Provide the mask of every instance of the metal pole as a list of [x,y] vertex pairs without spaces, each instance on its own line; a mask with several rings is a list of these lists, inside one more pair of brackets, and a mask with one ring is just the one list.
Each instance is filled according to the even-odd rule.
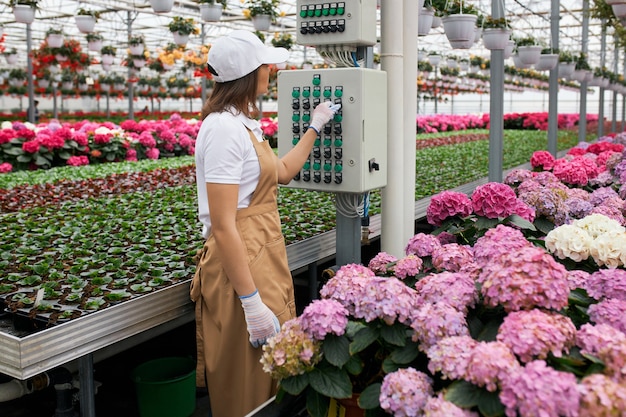
[[435,71],[434,90],[434,113],[437,114],[438,112],[438,93],[437,89],[438,85],[438,65],[435,65]]
[[34,124],[35,120],[34,90],[33,77],[33,66],[31,53],[32,49],[32,34],[31,25],[29,22],[26,26],[27,48],[27,79],[28,103],[28,121]]
[[[618,95],[616,90],[613,88],[612,101],[612,106],[611,127],[611,131],[616,133],[617,113],[617,106],[618,104],[617,99]],[[614,35],[614,50],[613,69],[613,73],[616,74],[618,73],[619,47],[619,44],[617,35]]]
[[[488,179],[491,182],[502,182],[503,172],[503,136],[504,130],[503,126],[504,78],[504,50],[491,50],[490,71],[490,121],[489,144]],[[498,19],[504,17],[504,0],[500,1],[496,1],[492,2],[491,9],[493,18]]]
[[93,368],[93,356],[91,353],[78,358],[80,388],[79,392],[80,400],[80,417],[96,417],[95,408],[95,400],[94,398],[95,394]]
[[[580,98],[579,119],[578,142],[586,142],[586,134],[587,122],[586,118],[587,112],[586,105],[587,107],[587,80],[580,82]],[[589,11],[589,0],[583,0],[583,18],[582,23],[581,46],[581,53],[586,55],[588,51]]]
[[[597,129],[598,138],[604,136],[604,118],[605,96],[605,88],[601,86],[599,89],[599,99],[598,122],[598,131]],[[607,33],[606,28],[606,19],[601,19],[601,50],[600,65],[601,69],[605,69],[606,59],[606,37]]]
[[[558,112],[558,63],[554,69],[550,70],[549,79],[549,102],[548,125],[548,145],[547,150],[555,157],[557,156]],[[551,0],[551,45],[553,49],[558,50],[559,46],[559,14],[560,4],[559,0]]]
[[[206,89],[207,89],[206,77],[203,76],[201,80],[201,99],[202,103],[201,108],[202,108],[207,98],[207,93]],[[203,22],[201,25],[201,44],[204,45],[206,33],[205,30],[205,25]]]
[[[134,118],[134,96],[133,85],[130,81],[133,76],[133,70],[129,64],[128,71],[128,78],[127,82],[128,94],[128,118],[133,121]],[[127,24],[128,40],[130,41],[132,34],[132,21],[135,20],[131,18],[131,13],[130,9],[127,13]]]

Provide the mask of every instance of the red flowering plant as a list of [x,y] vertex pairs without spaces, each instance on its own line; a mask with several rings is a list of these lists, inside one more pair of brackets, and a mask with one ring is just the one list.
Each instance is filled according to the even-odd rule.
[[[65,39],[61,48],[50,48],[45,40],[41,44],[39,48],[33,52],[33,71],[35,75],[42,74],[45,68],[49,68],[50,65],[58,64],[61,69],[67,69],[73,72],[78,72],[86,68],[91,64],[91,60],[88,54],[83,52],[79,42],[73,39]],[[65,59],[61,61],[58,60],[59,57],[64,57]]]

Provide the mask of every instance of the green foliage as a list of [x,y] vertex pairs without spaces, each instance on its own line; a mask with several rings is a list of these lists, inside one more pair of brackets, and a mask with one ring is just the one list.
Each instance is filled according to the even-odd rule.
[[116,54],[116,48],[110,45],[106,45],[102,47],[100,53],[103,55],[110,55],[115,56]]
[[267,15],[271,16],[272,20],[275,20],[278,15],[279,0],[249,0],[244,6],[249,10],[251,18],[258,15]]
[[483,29],[491,28],[504,29],[511,29],[510,23],[504,17],[495,19],[490,16],[486,16],[483,21],[482,24]]
[[184,18],[180,16],[174,16],[168,25],[168,29],[172,32],[177,32],[182,35],[189,35],[198,31],[197,27],[193,18]]

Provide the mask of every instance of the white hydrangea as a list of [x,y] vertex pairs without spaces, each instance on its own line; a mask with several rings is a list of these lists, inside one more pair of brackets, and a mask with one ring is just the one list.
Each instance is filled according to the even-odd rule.
[[561,259],[569,258],[577,262],[585,261],[590,255],[590,250],[593,240],[586,230],[573,225],[566,224],[558,227],[549,232],[545,239],[546,249]]
[[10,121],[4,121],[0,124],[0,128],[3,130],[8,129],[12,129],[12,122]]
[[593,240],[590,250],[591,255],[596,263],[600,266],[606,266],[609,268],[616,268],[625,264],[626,258],[626,232],[622,231],[614,230],[605,233]]
[[601,214],[595,213],[573,222],[572,225],[583,229],[594,239],[603,234],[612,231],[626,232],[626,229],[617,221]]

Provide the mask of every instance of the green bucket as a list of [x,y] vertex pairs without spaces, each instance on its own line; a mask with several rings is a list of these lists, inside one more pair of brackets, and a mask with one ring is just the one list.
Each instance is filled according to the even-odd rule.
[[143,363],[134,369],[131,376],[135,383],[139,413],[141,417],[190,417],[196,409],[195,362],[192,358],[178,357],[156,359]]

